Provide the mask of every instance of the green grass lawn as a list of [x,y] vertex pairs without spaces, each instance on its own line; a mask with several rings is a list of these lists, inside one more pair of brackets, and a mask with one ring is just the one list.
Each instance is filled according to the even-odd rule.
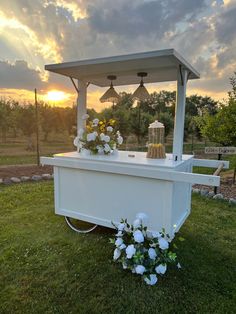
[[89,234],[85,235],[76,234],[67,227],[63,217],[54,215],[53,194],[53,186],[52,182],[33,183],[0,187],[0,313],[100,313],[235,313],[236,301],[236,274],[235,270],[236,260],[235,242],[236,238],[236,207],[231,207],[225,202],[211,200],[193,195],[192,213],[179,234],[186,240],[178,243],[178,254],[182,269],[170,269],[165,277],[159,279],[158,285],[153,287],[148,286],[138,277],[122,270],[112,260],[113,249],[109,243],[109,239],[113,234],[112,230],[105,228],[100,228]]

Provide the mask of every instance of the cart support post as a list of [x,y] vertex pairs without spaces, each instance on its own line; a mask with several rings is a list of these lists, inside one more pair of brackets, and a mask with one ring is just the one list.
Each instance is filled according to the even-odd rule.
[[188,70],[180,68],[178,72],[177,83],[177,93],[176,98],[175,117],[174,132],[173,145],[173,160],[178,161],[182,160],[183,147],[184,127],[185,113],[186,93],[186,89],[188,74]]
[[87,82],[86,82],[79,80],[78,81],[78,88],[79,92],[77,98],[77,133],[78,135],[79,129],[84,128],[85,124],[85,120],[83,120],[83,115],[86,114],[87,104]]

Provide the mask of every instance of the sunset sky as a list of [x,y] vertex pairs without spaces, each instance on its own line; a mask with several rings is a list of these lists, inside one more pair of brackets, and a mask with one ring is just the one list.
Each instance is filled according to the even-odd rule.
[[[89,0],[0,0],[0,97],[11,98],[23,101],[31,100],[33,88],[38,88],[40,100],[48,100],[53,104],[72,104],[75,100],[75,94],[74,89],[69,79],[55,74],[50,74],[43,69],[45,64],[79,60],[91,58],[170,48],[174,48],[186,58],[201,74],[201,79],[188,83],[188,94],[197,93],[201,95],[208,95],[216,99],[227,98],[227,92],[230,88],[229,79],[236,70],[236,0],[219,0],[215,1],[203,0]],[[99,110],[103,105],[99,103],[99,98],[104,89],[89,86],[89,95],[88,99],[89,107],[94,107]],[[174,83],[147,85],[149,91],[164,89],[172,90],[176,87]],[[132,91],[136,88],[130,85],[126,90]],[[118,91],[124,90],[121,86]],[[55,93],[55,90],[62,93]]]

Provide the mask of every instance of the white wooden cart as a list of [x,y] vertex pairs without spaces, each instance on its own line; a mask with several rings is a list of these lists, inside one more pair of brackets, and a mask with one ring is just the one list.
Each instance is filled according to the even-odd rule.
[[[122,217],[132,222],[138,212],[144,212],[149,216],[148,229],[152,231],[160,231],[163,226],[168,234],[173,238],[190,213],[191,207],[191,190],[192,184],[201,184],[213,186],[220,186],[220,176],[214,175],[192,174],[192,166],[202,166],[216,168],[228,168],[228,161],[204,160],[194,159],[193,155],[183,155],[183,145],[186,87],[188,79],[198,79],[200,74],[173,49],[164,50],[73,62],[49,65],[45,69],[69,77],[72,81],[78,93],[77,106],[78,110],[77,121],[77,129],[84,127],[82,117],[86,112],[86,100],[88,83],[103,87],[109,86],[108,75],[117,75],[116,85],[122,85],[139,84],[138,72],[148,72],[145,83],[149,83],[169,81],[177,81],[177,96],[175,116],[173,147],[173,154],[167,154],[166,159],[148,160],[145,153],[121,151],[117,155],[105,156],[82,156],[76,152],[57,154],[52,158],[46,157],[41,157],[41,164],[54,166],[55,206],[55,213],[65,216],[69,225],[73,228],[69,218],[74,218],[94,224],[88,231],[93,230],[98,225],[112,227],[111,221],[118,223]],[[78,84],[75,84],[74,79],[78,80]]]

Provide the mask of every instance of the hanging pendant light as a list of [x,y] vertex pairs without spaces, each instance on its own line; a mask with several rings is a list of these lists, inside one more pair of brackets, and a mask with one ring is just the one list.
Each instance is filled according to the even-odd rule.
[[119,101],[121,97],[119,95],[115,90],[113,86],[113,85],[112,81],[116,79],[116,76],[114,75],[111,75],[107,76],[107,79],[111,80],[111,83],[109,88],[103,95],[100,99],[101,104],[102,103],[107,102],[112,102],[113,104],[118,102]]
[[141,77],[140,85],[139,86],[135,91],[132,96],[132,99],[134,100],[141,101],[139,102],[147,100],[150,96],[145,86],[144,87],[143,78],[144,77],[148,76],[146,72],[140,72],[136,74],[138,75],[137,76]]

